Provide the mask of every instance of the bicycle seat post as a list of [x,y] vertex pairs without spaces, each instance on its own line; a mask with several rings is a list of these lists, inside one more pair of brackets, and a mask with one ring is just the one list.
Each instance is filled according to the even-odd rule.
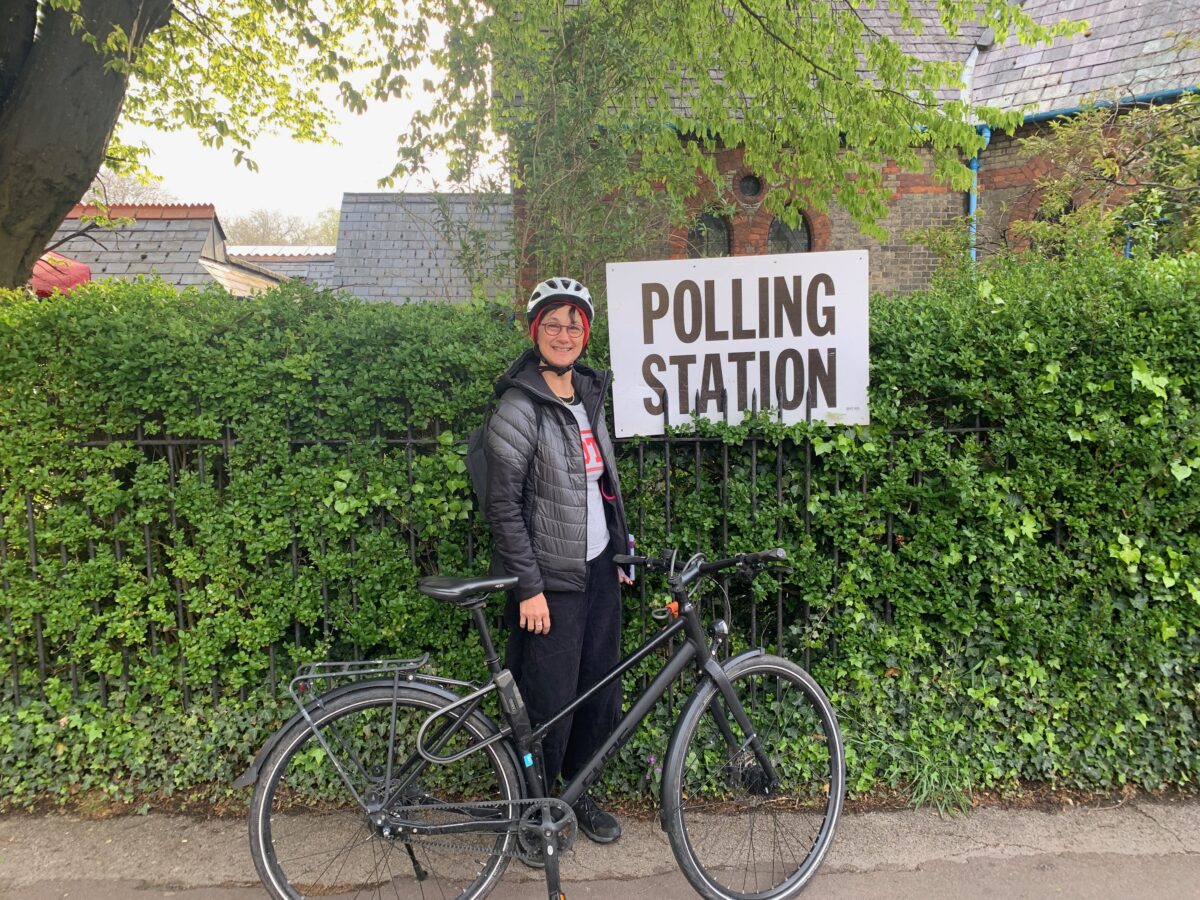
[[473,621],[482,641],[485,657],[485,661],[491,674],[495,677],[501,670],[500,661],[491,637],[484,613],[484,606],[480,604],[472,607],[471,612]]

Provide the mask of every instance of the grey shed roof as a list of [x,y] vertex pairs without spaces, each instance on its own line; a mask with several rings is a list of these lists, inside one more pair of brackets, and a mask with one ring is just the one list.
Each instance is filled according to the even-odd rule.
[[249,266],[229,259],[225,249],[224,234],[212,205],[202,204],[111,205],[107,212],[111,218],[132,220],[127,224],[112,228],[94,228],[81,234],[81,218],[98,213],[95,208],[77,205],[59,227],[51,244],[66,240],[55,249],[64,255],[88,264],[95,279],[117,278],[131,280],[140,276],[158,276],[176,288],[220,283],[234,294],[245,295],[269,288],[282,280],[278,274],[258,266]]

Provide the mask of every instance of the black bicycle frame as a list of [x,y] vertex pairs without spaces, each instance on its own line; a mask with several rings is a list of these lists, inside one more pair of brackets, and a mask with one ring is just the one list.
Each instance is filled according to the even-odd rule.
[[[770,781],[776,781],[775,769],[760,744],[755,730],[721,665],[712,654],[698,612],[682,587],[673,592],[679,603],[679,617],[619,663],[596,683],[531,732],[530,745],[540,750],[542,738],[557,723],[683,631],[685,638],[593,755],[556,798],[572,806],[600,776],[609,761],[622,748],[671,685],[690,665],[714,683],[745,737],[741,747],[751,747]],[[450,715],[443,730],[438,733],[431,751],[436,753],[479,707],[485,695],[495,689],[495,678],[501,671],[482,609],[475,608],[472,617],[483,643],[493,677],[493,682],[432,715],[423,728],[439,716]],[[396,819],[396,823],[416,834],[436,835],[467,831],[502,832],[516,824],[515,820],[487,817],[471,823],[429,824]],[[522,759],[528,800],[549,798],[537,767]],[[501,704],[501,712],[506,726],[484,742],[469,748],[453,759],[481,750],[486,746],[516,733],[510,712]],[[721,708],[713,703],[718,728],[732,747],[737,739]],[[419,758],[416,751],[398,769],[405,772]],[[382,806],[386,809],[404,788],[397,787]],[[418,754],[430,763],[436,762],[425,750]],[[389,772],[393,768],[389,751]],[[404,786],[415,776],[410,774]]]
[[[671,685],[691,664],[698,672],[712,679],[747,738],[745,744],[751,746],[771,781],[776,777],[769,759],[760,746],[757,735],[720,664],[712,655],[697,611],[682,589],[676,593],[680,612],[678,618],[622,661],[598,682],[533,731],[533,742],[538,747],[547,731],[594,695],[681,632],[685,632],[686,640],[669,658],[659,672],[638,697],[610,734],[557,797],[572,806],[601,775],[608,762],[625,744]],[[532,796],[539,790],[539,779],[526,770],[526,781]],[[736,738],[720,713],[718,723],[727,740],[732,743]]]

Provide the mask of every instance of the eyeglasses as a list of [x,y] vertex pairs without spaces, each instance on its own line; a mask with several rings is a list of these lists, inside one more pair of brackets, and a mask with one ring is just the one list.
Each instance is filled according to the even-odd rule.
[[584,334],[584,328],[578,324],[563,325],[558,323],[547,322],[540,325],[539,329],[543,331],[552,338],[560,336],[565,329],[567,335],[573,339],[578,339]]

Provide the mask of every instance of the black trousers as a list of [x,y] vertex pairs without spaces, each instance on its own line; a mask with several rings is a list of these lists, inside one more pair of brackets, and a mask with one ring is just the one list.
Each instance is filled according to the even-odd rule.
[[[621,600],[612,544],[599,556],[587,564],[586,586],[582,592],[546,592],[551,621],[549,634],[534,634],[519,627],[519,604],[513,599],[507,604],[505,619],[509,629],[505,665],[513,672],[534,726],[543,722],[598,681],[620,661],[621,633]],[[561,771],[565,781],[577,774],[619,720],[621,707],[621,687],[619,678],[557,724],[544,736],[543,749],[547,781],[551,793],[556,793],[555,782]]]

